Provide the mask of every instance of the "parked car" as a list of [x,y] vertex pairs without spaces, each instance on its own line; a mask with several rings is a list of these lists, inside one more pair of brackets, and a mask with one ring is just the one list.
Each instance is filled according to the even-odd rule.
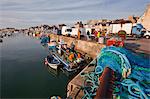
[[132,31],[131,31],[133,36],[136,37],[143,37],[145,29],[144,28],[142,24],[137,24],[137,25],[132,27]]
[[63,26],[62,29],[62,35],[71,35],[72,29],[71,27]]

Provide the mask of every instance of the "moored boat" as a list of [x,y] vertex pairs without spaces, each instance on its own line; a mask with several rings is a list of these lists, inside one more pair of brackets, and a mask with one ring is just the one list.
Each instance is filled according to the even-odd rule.
[[0,39],[0,43],[4,42],[2,41],[4,40]]
[[49,43],[50,38],[45,35],[44,35],[40,37],[41,41],[41,44],[45,44]]
[[[87,64],[87,62],[86,62],[84,57],[82,57],[84,56],[80,54],[82,53],[76,52],[69,52],[69,53],[64,50],[61,48],[61,54],[57,52],[59,51],[54,51],[52,52],[56,57],[63,65],[63,68],[62,69],[70,73],[71,72],[77,72],[78,70],[82,70]],[[71,58],[72,56],[73,60],[68,59]]]
[[60,65],[60,61],[53,55],[48,55],[45,59],[45,64],[52,68],[57,70]]
[[49,40],[51,41],[48,43],[47,42],[48,48],[50,51],[55,51],[56,49],[56,45],[57,45],[55,40],[51,39],[53,40]]

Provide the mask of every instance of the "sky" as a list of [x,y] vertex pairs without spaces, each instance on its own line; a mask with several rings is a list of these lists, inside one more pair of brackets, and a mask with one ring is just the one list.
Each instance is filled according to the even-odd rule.
[[87,20],[96,19],[113,19],[124,18],[128,18],[129,15],[140,16],[143,14],[146,8],[147,4],[149,4],[150,0],[0,0],[0,28],[12,27],[19,28],[27,28],[31,26],[35,26],[43,24],[47,24],[51,25],[55,24],[55,25],[63,23],[66,24],[73,24],[77,22],[78,21],[82,21],[86,22]]

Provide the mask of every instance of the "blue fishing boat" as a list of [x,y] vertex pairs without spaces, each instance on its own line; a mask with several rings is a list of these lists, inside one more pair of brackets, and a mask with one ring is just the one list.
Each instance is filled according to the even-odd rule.
[[55,51],[56,49],[56,45],[57,45],[56,41],[52,39],[52,41],[51,39],[49,43],[47,43],[49,51],[50,50],[51,51]]
[[47,44],[49,42],[50,38],[46,36],[41,36],[40,40],[41,38],[41,44]]

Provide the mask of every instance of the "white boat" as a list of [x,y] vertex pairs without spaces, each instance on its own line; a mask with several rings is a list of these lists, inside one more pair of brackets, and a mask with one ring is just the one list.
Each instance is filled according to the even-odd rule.
[[57,70],[60,65],[60,61],[53,55],[49,55],[49,57],[48,55],[46,59],[45,57],[45,64],[46,64],[50,67]]

